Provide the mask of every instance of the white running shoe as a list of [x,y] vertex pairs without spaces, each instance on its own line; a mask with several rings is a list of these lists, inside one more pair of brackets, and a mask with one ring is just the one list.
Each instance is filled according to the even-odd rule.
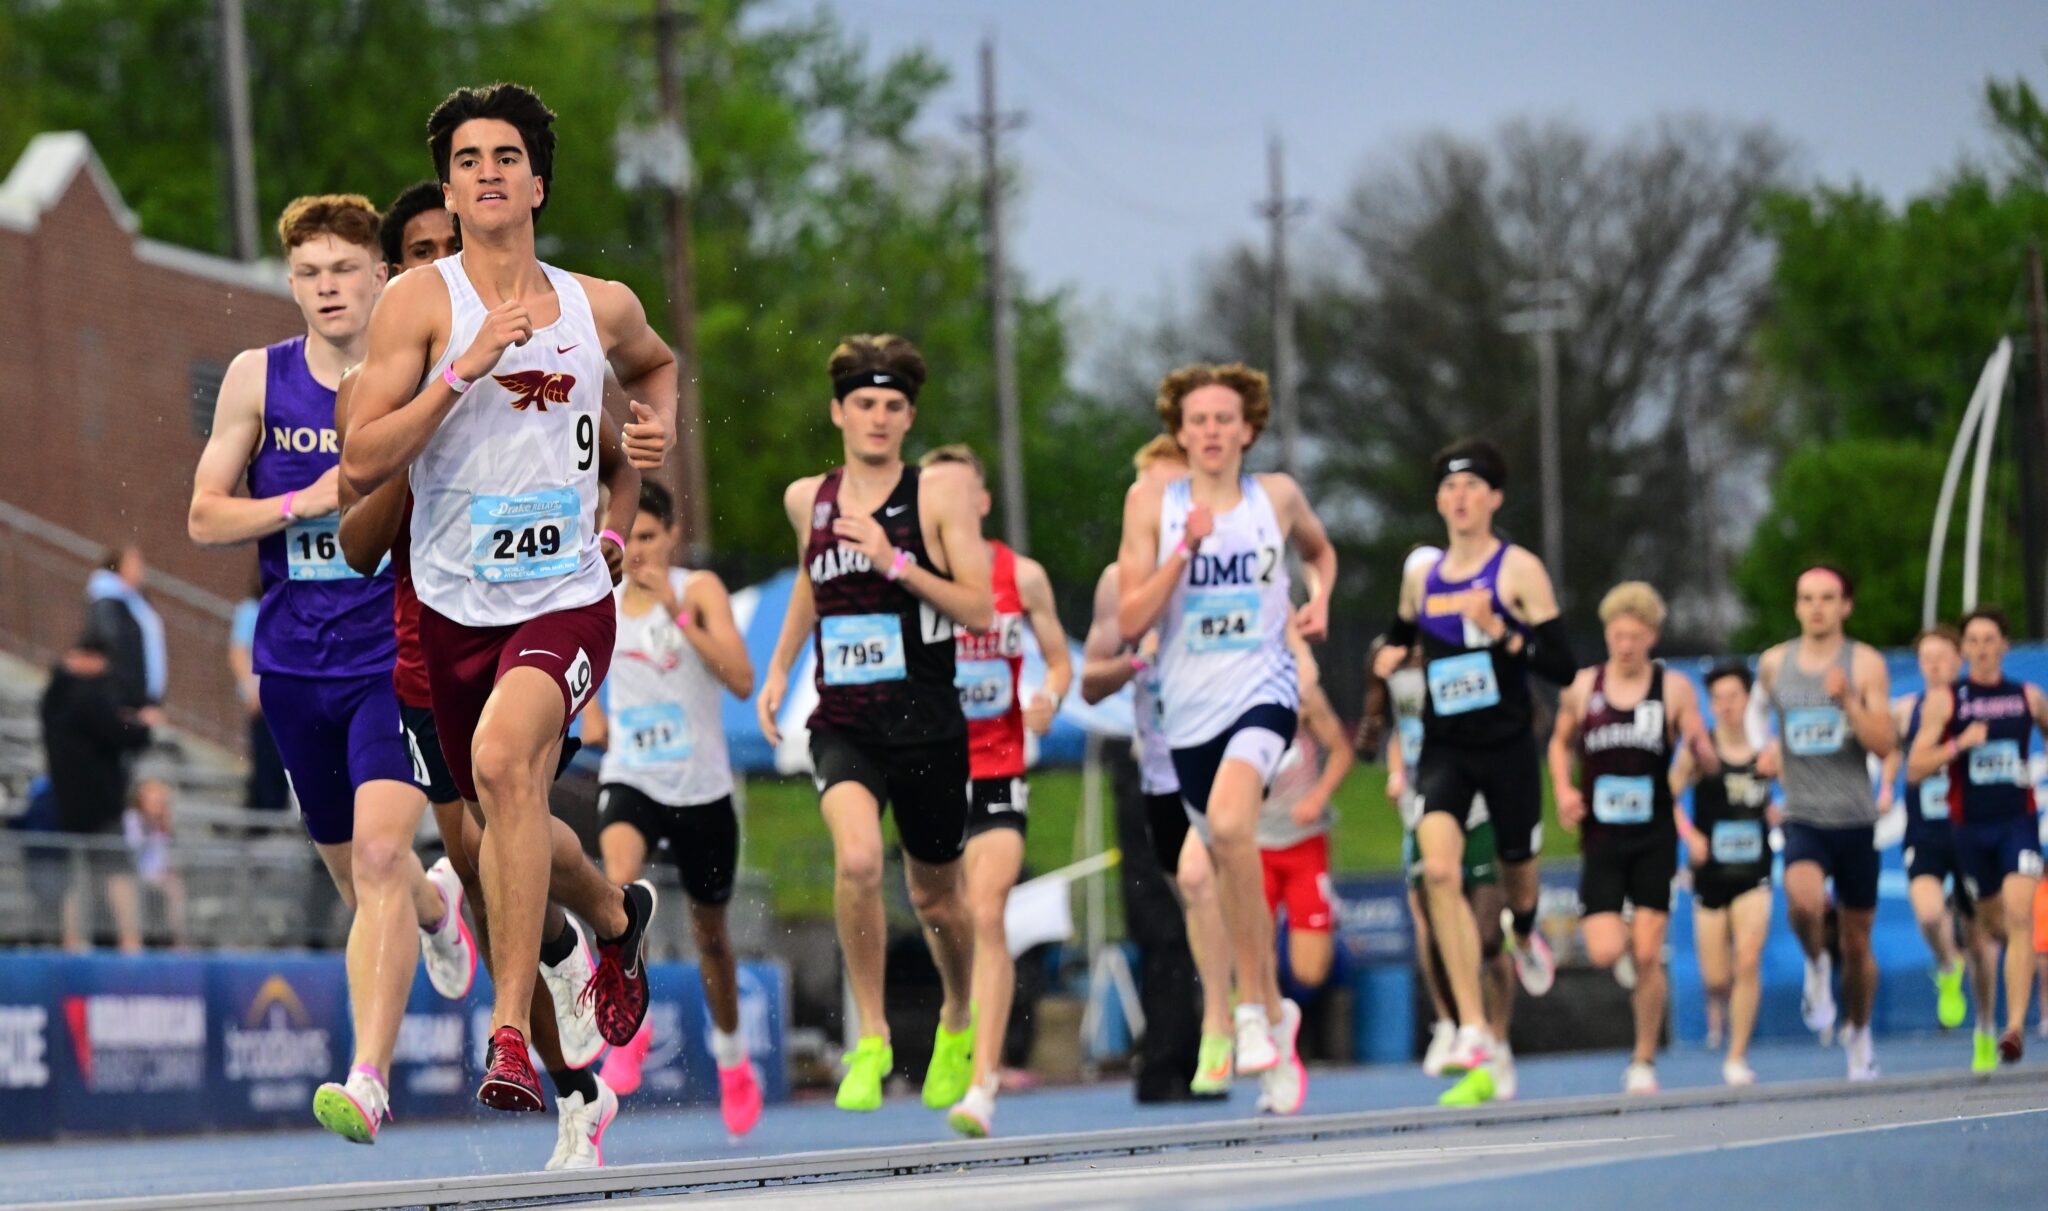
[[1553,987],[1556,976],[1555,960],[1551,950],[1540,929],[1532,931],[1524,947],[1521,939],[1514,937],[1511,928],[1508,932],[1512,957],[1518,978],[1525,992],[1532,997],[1544,997]]
[[595,1102],[587,1102],[580,1092],[557,1098],[558,1118],[558,1141],[553,1153],[544,1167],[548,1170],[585,1169],[603,1167],[602,1136],[618,1112],[619,1104],[616,1094],[599,1077],[593,1076],[599,1093]]
[[979,1139],[990,1137],[995,1106],[995,1096],[980,1083],[971,1084],[965,1096],[948,1112],[948,1125],[963,1137]]
[[1513,1053],[1505,1040],[1496,1040],[1489,1068],[1494,1079],[1495,1091],[1493,1101],[1510,1101],[1516,1099],[1518,1083]]
[[1732,1087],[1744,1087],[1753,1085],[1757,1079],[1754,1071],[1745,1059],[1731,1058],[1724,1061],[1722,1072],[1725,1083]]
[[1611,973],[1617,985],[1624,990],[1632,992],[1636,986],[1637,974],[1632,954],[1624,953],[1614,964]]
[[374,1068],[359,1064],[342,1083],[328,1082],[317,1088],[313,1102],[314,1116],[325,1128],[357,1144],[374,1144],[381,1123],[390,1117],[388,1090]]
[[1431,1027],[1431,1038],[1422,1062],[1422,1069],[1426,1076],[1434,1078],[1444,1075],[1444,1063],[1454,1042],[1457,1029],[1455,1023],[1440,1018]]
[[421,928],[421,956],[431,983],[437,992],[446,999],[455,1000],[466,996],[472,985],[478,957],[473,937],[462,915],[463,887],[448,857],[443,856],[425,872],[426,879],[440,893],[444,907],[444,915],[439,928],[431,932]]
[[1659,1087],[1654,1064],[1637,1061],[1630,1064],[1626,1069],[1623,1087],[1626,1094],[1646,1094],[1658,1092]]
[[1832,966],[1830,957],[1825,952],[1817,958],[1806,961],[1801,1003],[1802,1019],[1807,1029],[1822,1034],[1832,1030],[1836,1024],[1837,1011],[1832,988]]
[[1239,1004],[1235,1011],[1236,1041],[1235,1045],[1236,1071],[1239,1075],[1257,1075],[1269,1071],[1281,1062],[1281,1054],[1277,1046],[1263,1004]]
[[552,997],[564,1062],[572,1069],[585,1068],[595,1060],[605,1045],[596,1020],[595,998],[584,993],[597,967],[596,960],[580,928],[571,920],[566,924],[575,936],[575,949],[556,967],[540,961],[539,969]]
[[1875,1079],[1880,1073],[1874,1055],[1874,1041],[1870,1027],[1845,1024],[1840,1028],[1839,1035],[1847,1060],[1847,1078],[1852,1081],[1866,1081]]
[[1290,999],[1284,999],[1281,1020],[1273,1032],[1276,1046],[1281,1055],[1280,1062],[1260,1077],[1260,1092],[1256,1105],[1257,1112],[1288,1116],[1298,1114],[1305,1100],[1307,1081],[1305,1069],[1298,1055],[1298,1035],[1301,1023],[1301,1012],[1298,1005]]
[[1481,1026],[1459,1027],[1443,1066],[1444,1076],[1459,1076],[1488,1064],[1493,1057],[1494,1047],[1487,1030]]

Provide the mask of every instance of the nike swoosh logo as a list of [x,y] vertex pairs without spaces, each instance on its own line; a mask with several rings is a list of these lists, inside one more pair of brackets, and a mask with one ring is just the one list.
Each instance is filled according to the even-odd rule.
[[520,656],[531,654],[543,654],[559,660],[561,657],[557,654],[550,651],[539,649],[524,649],[519,652]]
[[569,346],[557,348],[557,354],[561,355],[571,351],[576,348],[580,347],[580,343]]
[[904,512],[909,507],[907,505],[887,508],[884,509],[885,516],[894,517]]

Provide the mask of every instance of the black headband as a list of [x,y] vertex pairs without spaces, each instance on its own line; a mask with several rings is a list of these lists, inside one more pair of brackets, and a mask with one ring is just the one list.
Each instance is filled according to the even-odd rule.
[[1454,455],[1439,460],[1436,470],[1438,483],[1453,474],[1470,473],[1480,478],[1493,488],[1501,489],[1503,476],[1499,468],[1489,459],[1474,457],[1470,455]]
[[914,403],[918,387],[908,378],[886,370],[864,370],[851,373],[834,382],[834,399],[842,401],[856,390],[867,388],[883,388],[897,390]]

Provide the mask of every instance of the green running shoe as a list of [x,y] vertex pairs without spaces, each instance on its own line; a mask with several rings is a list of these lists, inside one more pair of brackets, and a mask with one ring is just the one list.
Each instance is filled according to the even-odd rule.
[[937,1029],[932,1056],[923,1085],[922,1097],[925,1105],[933,1109],[948,1110],[961,1100],[972,1085],[974,1026],[971,1018],[969,1027],[959,1031],[950,1031],[941,1026]]
[[2000,1063],[1996,1036],[1981,1030],[1974,1032],[1974,1045],[1971,1069],[1973,1073],[1983,1074],[1995,1071]]
[[871,1111],[879,1109],[882,1103],[882,1084],[893,1066],[893,1049],[887,1041],[877,1036],[862,1037],[853,1051],[846,1054],[842,1061],[847,1070],[837,1091],[836,1104],[840,1109],[854,1111]]
[[1937,1014],[1940,1025],[1945,1029],[1953,1029],[1961,1025],[1967,1013],[1967,1002],[1964,989],[1965,966],[1959,959],[1947,973],[1937,969],[1932,976],[1937,988]]
[[1198,1095],[1212,1095],[1228,1093],[1233,1076],[1234,1039],[1231,1034],[1205,1034],[1201,1038],[1197,1071],[1190,1083],[1190,1091]]
[[1444,1106],[1465,1106],[1482,1104],[1493,1100],[1496,1094],[1496,1085],[1492,1074],[1485,1066],[1472,1069],[1450,1089],[1440,1096],[1438,1104]]

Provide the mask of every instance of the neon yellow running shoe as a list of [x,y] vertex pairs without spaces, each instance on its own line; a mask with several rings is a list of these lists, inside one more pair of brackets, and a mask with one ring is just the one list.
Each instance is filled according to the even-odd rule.
[[1978,1074],[1994,1072],[2000,1064],[1996,1037],[1992,1034],[1979,1030],[1974,1033],[1974,1044],[1971,1071]]
[[1197,1071],[1190,1083],[1190,1091],[1199,1095],[1211,1095],[1225,1093],[1229,1090],[1233,1076],[1234,1039],[1230,1033],[1214,1034],[1204,1033],[1201,1039]]
[[837,1091],[836,1104],[840,1109],[854,1111],[871,1111],[879,1109],[882,1103],[882,1084],[893,1066],[893,1049],[885,1039],[877,1036],[868,1036],[860,1039],[855,1049],[845,1055],[842,1061],[847,1070]]
[[1440,1096],[1438,1104],[1444,1106],[1465,1106],[1482,1104],[1493,1100],[1496,1094],[1496,1086],[1492,1073],[1485,1067],[1478,1067],[1471,1070],[1450,1089]]
[[961,1031],[949,1031],[941,1025],[937,1030],[932,1056],[923,1085],[922,1097],[925,1105],[933,1109],[947,1110],[962,1100],[972,1084],[973,1062],[974,1024],[970,1018],[970,1025]]
[[1953,1029],[1961,1025],[1967,1013],[1967,1002],[1964,989],[1965,966],[1959,959],[1945,973],[1938,968],[1932,976],[1937,988],[1937,1018],[1943,1029]]

